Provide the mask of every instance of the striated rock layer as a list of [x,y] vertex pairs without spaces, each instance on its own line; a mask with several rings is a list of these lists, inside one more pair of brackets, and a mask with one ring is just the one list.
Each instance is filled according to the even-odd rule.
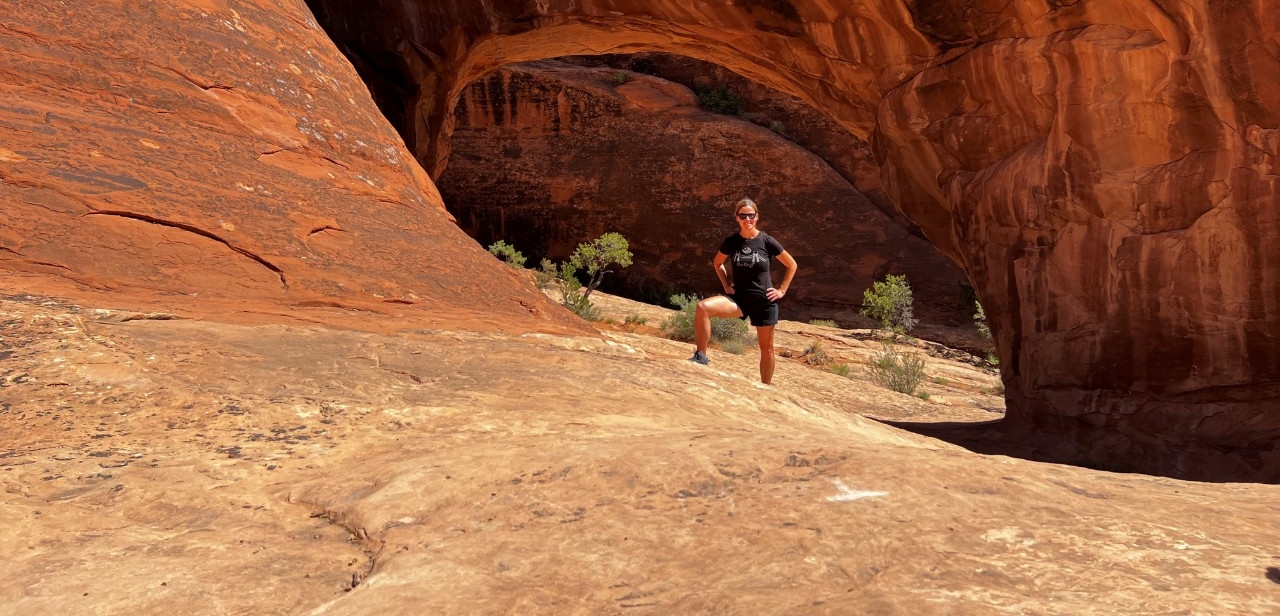
[[[819,106],[855,135],[871,138],[883,158],[885,190],[941,251],[963,265],[993,321],[1008,393],[1010,424],[1053,434],[1068,455],[1112,466],[1207,478],[1280,479],[1280,265],[1276,157],[1280,142],[1280,9],[1264,0],[1100,3],[1019,2],[991,14],[959,1],[850,4],[818,0],[693,3],[648,0],[424,2],[312,0],[340,45],[359,62],[418,159],[434,174],[443,168],[454,102],[467,84],[504,64],[566,55],[660,50],[712,61]],[[111,4],[84,9],[49,0],[18,0],[0,18],[0,144],[0,240],[5,286],[90,296],[229,318],[297,319],[385,329],[451,327],[572,330],[576,323],[496,264],[450,222],[434,191],[302,3],[217,0]]]
[[116,305],[142,305],[243,320],[317,321],[367,329],[458,328],[566,331],[586,330],[497,263],[453,225],[432,184],[372,102],[359,79],[300,2],[155,2],[76,8],[51,0],[18,0],[0,14],[0,286],[69,296],[108,295]]
[[852,4],[822,0],[717,3],[617,0],[526,2],[381,2],[377,12],[349,0],[312,0],[331,33],[371,79],[400,82],[399,91],[378,87],[376,94],[429,172],[440,174],[447,157],[454,102],[469,83],[503,64],[566,55],[660,50],[711,61],[812,103],[857,136],[870,137],[884,163],[883,182],[889,195],[939,249],[963,265],[992,320],[1008,394],[1009,425],[1051,434],[1065,456],[1119,468],[1145,469],[1196,477],[1280,478],[1280,254],[1271,247],[1280,237],[1276,160],[1280,140],[1280,8],[1265,0],[1089,3],[1022,1],[991,12],[962,1]]
[[[633,54],[565,57],[560,60],[584,66],[606,66],[647,74],[678,83],[695,90],[702,88],[726,88],[737,96],[742,104],[742,118],[780,133],[798,145],[819,157],[894,222],[924,239],[917,226],[904,216],[885,191],[880,175],[881,171],[871,144],[845,129],[819,109],[794,96],[783,93],[741,76],[724,67],[688,57],[656,52]],[[451,144],[457,144],[456,132],[450,139]],[[950,268],[955,266],[946,260],[944,267]]]
[[[740,614],[962,614],[966,615],[1273,614],[1280,612],[1277,502],[1280,486],[1196,483],[976,454],[862,417],[919,421],[959,418],[975,384],[992,381],[973,367],[928,357],[928,373],[949,375],[955,406],[927,401],[782,359],[775,387],[756,387],[755,357],[715,353],[711,369],[688,362],[685,343],[618,332],[607,338],[443,331],[391,336],[301,325],[239,326],[0,297],[0,333],[11,348],[0,387],[0,482],[0,590],[6,616],[62,614]],[[877,346],[830,329],[783,322],[778,347],[797,351],[819,338],[841,357],[871,354]]]
[[[577,244],[608,231],[620,231],[630,240],[635,264],[612,277],[613,286],[662,304],[675,291],[711,294],[722,292],[709,264],[721,239],[737,229],[731,218],[732,203],[747,195],[762,204],[763,228],[780,240],[802,265],[803,280],[783,303],[784,319],[835,318],[847,323],[856,321],[863,290],[888,273],[906,274],[915,292],[918,317],[937,323],[965,321],[974,311],[958,309],[962,273],[928,244],[896,224],[823,160],[776,133],[744,120],[700,110],[690,89],[656,77],[545,61],[505,68],[467,88],[457,104],[450,165],[437,182],[448,207],[465,230],[484,244],[503,239],[529,255],[565,259]],[[619,73],[630,81],[617,84]]]

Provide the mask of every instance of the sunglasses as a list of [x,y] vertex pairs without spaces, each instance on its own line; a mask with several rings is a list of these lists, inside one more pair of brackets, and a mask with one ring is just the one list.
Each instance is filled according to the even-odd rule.
[[756,213],[738,213],[737,218],[741,220],[752,220],[758,217]]

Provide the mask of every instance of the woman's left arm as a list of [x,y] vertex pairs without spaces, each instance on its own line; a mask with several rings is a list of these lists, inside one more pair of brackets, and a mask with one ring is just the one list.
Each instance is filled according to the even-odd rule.
[[776,301],[782,298],[786,294],[795,275],[798,267],[794,258],[788,252],[784,251],[775,257],[786,269],[782,283],[776,288],[771,288],[766,291],[766,295],[770,301]]

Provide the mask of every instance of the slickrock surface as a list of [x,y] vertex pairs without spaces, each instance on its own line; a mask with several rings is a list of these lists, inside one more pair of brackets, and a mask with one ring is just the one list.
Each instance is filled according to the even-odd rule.
[[368,76],[415,84],[398,92],[378,87],[380,104],[404,119],[398,125],[429,172],[437,175],[446,165],[454,102],[467,84],[504,64],[570,55],[658,50],[713,62],[813,103],[854,134],[871,140],[885,164],[882,179],[888,194],[937,247],[963,265],[992,321],[1006,382],[1011,423],[1052,435],[1065,456],[1194,477],[1280,479],[1280,250],[1280,209],[1276,183],[1280,105],[1280,7],[1268,0],[1159,2],[1011,2],[993,8],[962,0],[851,3],[822,0],[703,2],[596,0],[585,2],[392,2],[373,12],[350,0],[312,0],[331,33]]
[[[301,325],[233,325],[80,307],[28,296],[0,299],[4,362],[0,383],[0,478],[3,482],[0,581],[6,614],[174,614],[671,613],[1270,614],[1280,610],[1279,486],[1200,484],[978,455],[859,416],[918,422],[981,420],[999,400],[980,392],[996,379],[964,364],[929,358],[928,374],[950,376],[929,402],[871,387],[856,370],[850,380],[783,359],[773,388],[756,385],[754,356],[713,351],[711,367],[692,365],[685,344],[617,330],[602,338],[422,330],[391,336]],[[793,352],[822,337],[833,353],[853,361],[875,347],[838,330],[783,323],[778,345]],[[615,317],[656,310],[609,299],[606,310]]]
[[856,323],[863,290],[887,273],[906,274],[915,293],[917,318],[943,324],[971,323],[973,306],[961,310],[960,285],[965,275],[923,239],[910,235],[819,157],[772,131],[742,119],[699,110],[692,92],[681,85],[646,75],[546,61],[504,68],[466,89],[458,102],[450,165],[437,182],[447,205],[463,229],[484,244],[502,239],[530,255],[566,259],[578,243],[611,231],[621,232],[631,243],[635,264],[615,277],[621,289],[663,301],[675,290],[709,295],[722,292],[709,264],[722,239],[738,229],[732,221],[732,204],[747,196],[758,202],[764,216],[762,227],[780,240],[801,265],[802,281],[783,305],[784,318],[804,321],[820,317]]

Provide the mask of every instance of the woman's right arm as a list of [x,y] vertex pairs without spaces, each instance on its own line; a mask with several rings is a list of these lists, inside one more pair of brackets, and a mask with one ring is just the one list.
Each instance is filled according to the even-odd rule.
[[717,251],[713,261],[714,270],[721,283],[726,294],[734,294],[734,288],[730,279],[725,265],[729,256]]

